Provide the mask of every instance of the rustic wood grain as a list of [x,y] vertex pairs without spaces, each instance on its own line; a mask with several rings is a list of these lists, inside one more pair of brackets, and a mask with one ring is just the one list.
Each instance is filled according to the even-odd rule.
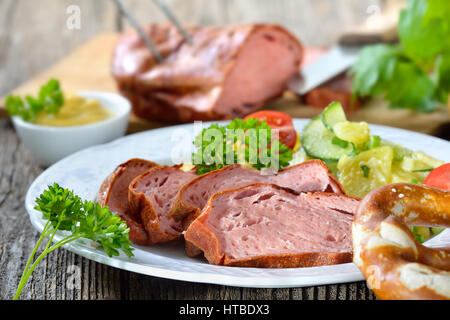
[[[276,289],[252,289],[175,281],[133,273],[103,265],[81,257],[63,249],[58,249],[47,256],[36,269],[22,294],[21,299],[85,300],[90,299],[215,299],[219,300],[238,299],[246,300],[265,299],[292,299],[296,300],[311,299],[375,299],[374,295],[363,282],[304,288]],[[38,8],[35,2],[27,0],[1,0],[0,8],[0,97],[28,79],[34,76],[69,53],[76,47],[100,32],[119,31],[127,25],[119,16],[110,0],[41,0]],[[380,4],[381,1],[363,0],[318,1],[314,0],[226,0],[167,0],[182,21],[189,23],[220,24],[239,22],[266,21],[281,22],[291,29],[309,45],[330,45],[335,41],[340,26],[360,23],[367,15],[366,9],[369,4]],[[5,119],[0,119],[0,299],[12,299],[26,261],[39,235],[30,224],[24,205],[24,197],[31,182],[42,172],[27,149],[21,144],[11,124]],[[131,0],[126,2],[142,22],[166,21],[150,1]],[[82,9],[82,24],[80,30],[68,30],[65,26],[67,5],[76,4]]]

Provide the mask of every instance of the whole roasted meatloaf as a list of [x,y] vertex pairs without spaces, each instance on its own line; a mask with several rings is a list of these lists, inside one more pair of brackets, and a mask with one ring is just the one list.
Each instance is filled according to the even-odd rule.
[[303,48],[297,39],[280,25],[266,24],[236,25],[230,26],[186,27],[187,31],[193,41],[193,45],[186,42],[172,25],[164,24],[152,24],[143,28],[164,58],[162,64],[157,62],[136,31],[125,32],[118,43],[113,54],[112,73],[117,82],[120,92],[131,101],[134,113],[139,117],[152,120],[187,122],[195,120],[211,120],[230,119],[247,115],[262,106],[265,101],[278,96],[283,92],[289,79],[298,73],[303,55]]
[[203,252],[209,263],[218,265],[273,268],[308,267],[352,262],[352,246],[351,225],[360,200],[340,194],[318,192],[310,193],[299,193],[271,184],[256,184],[239,189],[222,191],[213,195],[203,209],[201,215],[194,220],[185,233],[185,240]]

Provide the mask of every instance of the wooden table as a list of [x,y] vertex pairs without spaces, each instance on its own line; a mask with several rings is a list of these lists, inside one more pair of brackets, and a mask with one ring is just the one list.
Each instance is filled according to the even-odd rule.
[[[277,289],[252,289],[193,283],[163,279],[120,270],[88,260],[63,249],[59,249],[47,256],[36,269],[22,294],[22,299],[210,299],[375,299],[374,295],[364,282],[303,288]],[[0,5],[0,96],[3,96],[19,85],[72,51],[76,47],[100,32],[120,31],[127,26],[109,0],[42,0],[38,3],[27,0],[1,0]],[[383,1],[365,0],[342,0],[336,1],[312,0],[166,0],[182,21],[187,23],[214,24],[259,21],[271,21],[281,23],[288,27],[309,46],[329,46],[334,42],[340,29],[358,24],[365,19],[375,5],[382,5]],[[13,296],[26,261],[39,236],[30,223],[24,205],[25,194],[30,184],[44,170],[36,164],[31,155],[21,143],[7,119],[0,119],[0,299],[9,299]],[[151,1],[130,0],[125,2],[141,22],[156,22],[166,20]],[[76,5],[81,11],[81,29],[71,29],[67,27],[69,5]]]

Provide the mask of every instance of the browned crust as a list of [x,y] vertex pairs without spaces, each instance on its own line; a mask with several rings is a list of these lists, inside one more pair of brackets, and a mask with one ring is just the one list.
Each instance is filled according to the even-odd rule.
[[120,218],[126,222],[129,229],[129,240],[136,244],[146,246],[150,245],[150,240],[146,230],[144,228],[143,224],[134,220],[128,216],[123,214],[119,214]]
[[[127,169],[137,163],[147,164],[149,168],[159,166],[157,163],[143,159],[137,158],[133,158],[117,166],[115,170],[110,174],[107,177],[102,183],[97,196],[97,202],[102,206],[107,206],[116,183],[121,176],[125,173]],[[127,223],[127,227],[130,229],[129,234],[129,239],[134,243],[141,245],[149,245],[149,239],[139,216],[135,214],[127,208],[124,213],[123,211],[116,214]]]
[[112,189],[117,181],[120,177],[127,169],[129,167],[137,163],[142,163],[146,164],[150,167],[155,167],[160,165],[156,163],[148,160],[138,158],[132,158],[121,164],[117,166],[113,172],[107,176],[101,185],[97,195],[97,201],[101,206],[105,206],[108,203]]
[[[141,88],[144,81],[138,78],[140,74],[132,76],[125,80],[113,70],[112,73],[118,84],[119,91],[131,101],[134,113],[139,117],[149,120],[171,121],[184,122],[191,122],[195,120],[224,120],[247,115],[262,107],[265,102],[277,97],[283,93],[284,89],[263,101],[248,108],[241,114],[222,114],[214,111],[214,106],[207,110],[203,111],[199,111],[187,106],[175,106],[173,102],[177,100],[183,91],[183,88],[178,88],[178,92],[163,91],[162,94],[156,94],[161,91],[152,92]],[[287,35],[300,49],[300,57],[297,64],[297,69],[299,69],[304,55],[304,48],[297,38],[285,28],[276,24],[255,24],[248,26],[235,26],[234,32],[238,32],[245,33],[245,39],[235,48],[230,46],[227,51],[233,54],[230,57],[231,62],[227,62],[227,67],[219,72],[221,72],[222,83],[227,78],[237,60],[240,53],[245,43],[253,34],[265,28],[270,28],[275,29]],[[206,32],[207,27],[192,27],[190,32]],[[156,62],[151,55],[149,59],[147,72]],[[173,49],[179,48],[181,44],[177,44]],[[155,28],[155,25],[150,25],[151,29]],[[164,24],[162,28],[168,28]],[[219,97],[216,101],[220,101]]]
[[150,202],[143,193],[140,193],[135,190],[135,186],[139,179],[144,179],[149,176],[160,170],[164,170],[168,168],[175,170],[180,170],[173,167],[165,166],[161,166],[150,169],[150,170],[135,178],[129,185],[129,204],[132,212],[140,212],[143,225],[148,234],[149,240],[148,246],[158,243],[162,243],[180,239],[182,239],[182,234],[175,234],[162,229],[160,225],[158,217]]
[[[337,178],[336,178],[331,174],[329,174],[329,177],[332,183],[331,184],[331,189],[325,191],[332,193],[339,194],[346,194],[340,182],[339,182]],[[323,162],[321,163],[325,166],[326,166]]]
[[[187,220],[183,223],[189,227],[190,222],[194,220],[201,212],[202,208],[193,207],[188,205],[182,200],[183,194],[185,190],[197,181],[206,177],[210,175],[225,171],[232,167],[240,165],[229,165],[217,170],[212,171],[197,177],[192,180],[183,186],[177,194],[173,202],[169,216],[170,217],[178,221],[181,220]],[[323,167],[328,171],[330,170],[322,160],[313,159],[302,163],[292,166],[281,169],[278,173],[281,173],[306,164],[316,163]],[[338,191],[337,193],[345,194],[343,187],[341,185],[336,178],[329,174],[330,179],[333,183],[333,185]],[[326,191],[333,192],[332,190],[328,190]],[[249,170],[257,170],[249,168]]]
[[198,256],[202,254],[202,250],[189,241],[188,242],[185,238],[185,251],[188,257],[193,257],[191,258]]
[[[213,206],[214,199],[225,194],[260,186],[271,186],[298,196],[300,194],[290,189],[271,184],[258,183],[256,184],[236,189],[222,191],[215,194],[211,197],[199,216],[194,220],[184,234],[185,241],[189,243],[190,256],[198,255],[200,249],[209,263],[217,265],[248,267],[281,268],[310,267],[346,263],[352,261],[352,252],[333,253],[325,252],[311,252],[295,254],[261,255],[244,259],[234,259],[221,252],[219,242],[214,233],[207,228],[206,221]],[[334,193],[316,192],[310,195],[316,195],[337,196]],[[340,196],[357,200],[361,199],[344,195]]]
[[[353,227],[357,230],[364,229],[365,237],[361,236],[359,231],[357,237],[353,231],[353,242],[355,250],[355,262],[358,266],[378,298],[387,300],[400,299],[450,299],[450,296],[444,296],[426,286],[412,289],[400,281],[399,270],[407,264],[416,263],[427,269],[434,274],[450,271],[450,248],[428,248],[417,241],[407,225],[420,225],[450,227],[450,191],[435,189],[421,185],[398,183],[380,187],[364,197],[354,218]],[[417,253],[409,246],[402,247],[387,245],[371,247],[367,246],[368,242],[372,237],[380,234],[381,223],[386,223],[394,226],[401,230],[407,236],[417,249]]]
[[225,257],[223,265],[228,266],[248,267],[267,268],[298,268],[319,266],[339,264],[352,262],[352,252],[335,253],[313,252],[312,253],[290,254],[268,255],[253,257],[246,259],[235,260]]
[[121,166],[124,164],[122,164],[117,167],[113,172],[108,175],[102,183],[97,194],[96,200],[101,206],[105,206],[109,198],[111,191],[112,185],[115,181],[117,178],[117,176],[121,174],[122,170]]
[[205,222],[210,211],[211,207],[207,205],[201,216],[195,220],[193,222],[186,231],[184,235],[185,240],[189,245],[188,250],[194,248],[192,251],[187,252],[189,256],[198,255],[201,250],[210,264],[218,265],[223,264],[224,255],[220,251],[219,244],[218,240],[214,233],[212,232],[206,227]]

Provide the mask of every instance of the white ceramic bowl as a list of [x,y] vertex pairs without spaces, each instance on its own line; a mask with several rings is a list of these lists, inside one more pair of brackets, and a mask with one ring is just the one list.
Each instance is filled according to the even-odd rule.
[[16,116],[12,118],[15,129],[24,145],[30,149],[38,163],[43,166],[48,166],[65,157],[75,152],[87,147],[108,142],[120,137],[124,135],[127,129],[129,116],[131,108],[129,101],[123,97],[117,94],[105,92],[91,91],[82,91],[76,93],[85,98],[90,98],[98,100],[102,106],[112,111],[114,114],[111,118],[98,122],[90,124],[64,127],[59,127],[38,125],[24,121],[19,117]]

